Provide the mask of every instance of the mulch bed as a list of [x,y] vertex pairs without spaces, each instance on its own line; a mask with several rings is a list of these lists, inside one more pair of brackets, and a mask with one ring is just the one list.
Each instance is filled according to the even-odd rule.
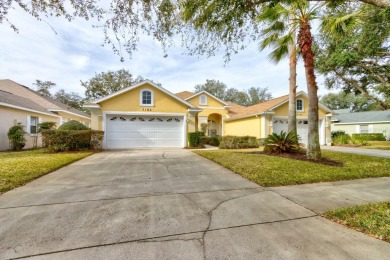
[[297,160],[306,161],[320,164],[338,167],[343,167],[344,165],[344,163],[326,158],[323,157],[323,158],[319,160],[315,160],[309,159],[307,158],[305,153],[287,153],[275,154],[271,154],[265,153],[261,151],[258,151],[254,152],[245,152],[248,154],[259,154],[264,155],[282,157]]

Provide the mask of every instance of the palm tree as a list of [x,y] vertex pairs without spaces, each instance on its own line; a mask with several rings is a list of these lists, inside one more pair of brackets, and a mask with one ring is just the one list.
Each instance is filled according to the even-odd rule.
[[[277,63],[281,61],[281,59],[288,55],[289,59],[290,76],[289,77],[289,103],[288,126],[288,132],[294,131],[293,132],[297,133],[296,114],[296,90],[297,88],[296,77],[297,55],[295,37],[296,39],[296,33],[295,28],[290,28],[293,30],[288,32],[289,26],[285,24],[293,23],[295,16],[295,11],[292,6],[288,9],[284,6],[281,5],[277,6],[265,6],[263,9],[263,14],[257,19],[261,22],[265,22],[268,26],[262,31],[263,39],[260,45],[260,49],[263,50],[267,47],[273,47],[274,49],[269,56],[271,61]],[[281,8],[277,11],[281,16],[275,21],[270,22],[269,18],[273,8]]]
[[[278,61],[288,53],[288,46],[291,46],[295,39],[295,33],[298,31],[297,43],[304,62],[309,104],[308,120],[309,122],[308,126],[309,130],[308,137],[307,158],[317,160],[321,158],[321,151],[319,142],[318,121],[318,97],[317,93],[318,89],[314,72],[314,54],[312,48],[313,38],[311,32],[311,20],[315,18],[318,8],[324,5],[324,3],[318,3],[310,6],[307,0],[294,1],[289,4],[280,2],[276,4],[271,4],[265,5],[262,13],[259,17],[259,21],[268,23],[270,26],[263,30],[263,34],[267,37],[262,42],[261,47],[274,46],[275,48],[270,55],[271,60]],[[290,47],[290,65],[293,61],[292,53],[294,49]],[[293,88],[290,80],[290,99],[292,99]],[[290,73],[294,73],[294,68],[290,68]],[[285,25],[288,18],[289,24]]]

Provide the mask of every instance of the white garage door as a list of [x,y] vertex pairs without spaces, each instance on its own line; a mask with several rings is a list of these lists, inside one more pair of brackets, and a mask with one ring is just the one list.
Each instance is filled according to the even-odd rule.
[[155,116],[151,115],[146,116],[142,115],[106,115],[106,149],[113,149],[139,148],[146,147],[184,147],[184,120],[183,116]]
[[[308,140],[308,123],[307,119],[305,120],[298,120],[297,118],[297,134],[299,135],[300,139],[300,143],[302,143],[306,146],[307,146]],[[288,132],[288,120],[286,119],[274,119],[273,122],[273,132],[279,134],[281,131]]]

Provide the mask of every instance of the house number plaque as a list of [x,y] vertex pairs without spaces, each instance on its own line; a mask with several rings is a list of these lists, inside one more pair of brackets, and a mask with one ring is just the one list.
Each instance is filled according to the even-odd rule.
[[141,110],[146,111],[152,111],[152,109],[150,108],[144,108]]

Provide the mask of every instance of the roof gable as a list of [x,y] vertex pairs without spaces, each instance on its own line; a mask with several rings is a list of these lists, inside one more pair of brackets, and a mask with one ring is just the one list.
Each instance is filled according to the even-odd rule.
[[115,97],[122,94],[140,87],[142,87],[148,84],[161,91],[169,96],[186,105],[189,107],[193,108],[194,106],[188,102],[174,94],[164,88],[159,86],[152,82],[148,80],[146,80],[139,83],[123,89],[101,98],[91,102],[97,104]]
[[219,102],[225,106],[229,105],[224,101],[223,101],[220,99],[216,97],[208,92],[203,90],[203,91],[196,93],[191,96],[188,97],[184,100],[189,100],[193,98],[202,94],[205,94]]

